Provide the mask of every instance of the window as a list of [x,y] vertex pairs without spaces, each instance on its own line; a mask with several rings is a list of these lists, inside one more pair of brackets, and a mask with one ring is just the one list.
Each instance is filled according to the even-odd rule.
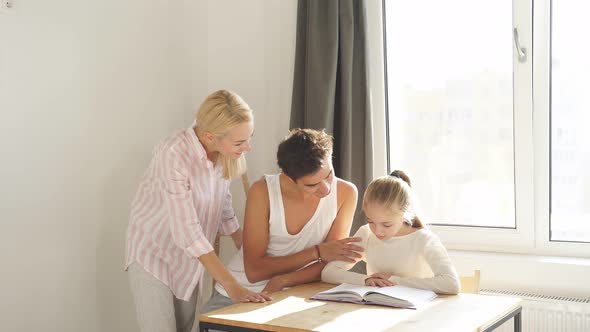
[[[579,2],[559,2],[551,7],[550,0],[536,1],[534,10],[531,0],[498,1],[470,0],[419,0],[413,1],[387,0],[383,1],[389,168],[406,170],[412,178],[419,203],[419,212],[450,248],[561,254],[576,256],[590,256],[586,242],[590,242],[590,170],[590,131],[583,126],[590,123],[590,95],[583,81],[590,72],[590,47],[580,39],[580,32],[590,30],[590,24],[582,16],[590,6]],[[588,254],[579,253],[584,244]]]
[[552,4],[551,55],[551,99],[550,115],[551,137],[550,143],[551,149],[551,240],[590,242],[590,129],[590,98],[587,80],[590,73],[590,47],[587,42],[582,42],[578,34],[582,31],[590,31],[590,23],[586,18],[590,4],[580,1],[557,1]]

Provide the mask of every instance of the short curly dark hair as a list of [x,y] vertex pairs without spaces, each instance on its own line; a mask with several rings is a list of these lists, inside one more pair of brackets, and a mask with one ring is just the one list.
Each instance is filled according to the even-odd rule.
[[304,176],[316,173],[321,167],[325,159],[332,154],[333,148],[333,137],[322,130],[306,129],[297,128],[290,131],[289,135],[279,144],[277,155],[277,162],[283,173],[295,181]]

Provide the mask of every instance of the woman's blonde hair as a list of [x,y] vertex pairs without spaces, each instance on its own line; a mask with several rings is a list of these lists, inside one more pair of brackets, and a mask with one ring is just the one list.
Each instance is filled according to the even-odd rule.
[[364,212],[369,204],[377,204],[385,208],[393,210],[399,208],[404,214],[404,221],[415,228],[424,228],[423,224],[415,214],[412,199],[413,196],[411,186],[411,182],[408,176],[403,171],[397,170],[392,172],[389,176],[380,177],[372,181],[368,186],[364,194],[362,207]]
[[[248,104],[236,93],[226,90],[219,90],[209,95],[202,103],[196,115],[197,128],[196,129],[199,135],[209,132],[219,138],[225,136],[230,129],[239,124],[253,121],[253,116],[252,111]],[[246,172],[246,161],[244,155],[237,159],[226,156],[220,154],[216,162],[223,166],[223,178],[230,179],[240,176]]]

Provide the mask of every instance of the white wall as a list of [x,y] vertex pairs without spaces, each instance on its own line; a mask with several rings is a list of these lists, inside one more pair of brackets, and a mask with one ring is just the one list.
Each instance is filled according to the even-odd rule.
[[[0,12],[0,149],[2,156],[0,167],[0,262],[0,331],[136,331],[135,315],[123,267],[124,243],[129,205],[140,177],[148,162],[152,146],[169,132],[190,125],[196,106],[210,92],[221,87],[233,89],[242,95],[256,111],[256,130],[253,152],[248,156],[252,179],[273,171],[276,144],[287,131],[294,54],[296,1],[169,1],[155,0],[47,1],[15,0],[15,9]],[[241,217],[244,202],[240,187],[235,185],[235,206]]]
[[[288,132],[290,112],[295,49],[297,1],[258,0],[254,1],[243,1],[220,0],[208,2],[207,11],[208,22],[207,45],[208,54],[207,85],[208,90],[213,90],[223,87],[238,91],[255,111],[255,129],[253,141],[253,151],[247,156],[249,169],[248,174],[251,183],[265,174],[277,172],[276,159],[276,150],[279,142]],[[236,212],[242,222],[245,197],[240,181],[235,181],[232,187]],[[222,241],[222,259],[226,260],[236,251],[228,237]]]

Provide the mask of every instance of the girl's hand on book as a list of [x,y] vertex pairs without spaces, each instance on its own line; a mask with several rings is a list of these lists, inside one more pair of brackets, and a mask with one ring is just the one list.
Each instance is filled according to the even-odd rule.
[[395,284],[394,282],[384,279],[371,277],[366,279],[365,280],[365,285],[368,286],[379,287],[383,287],[394,286]]
[[363,240],[358,237],[350,237],[344,239],[325,242],[318,245],[319,249],[320,256],[322,261],[327,262],[338,260],[347,262],[354,263],[363,256],[358,252],[362,252],[365,250],[363,248],[357,245],[353,244],[353,242],[359,242]]

